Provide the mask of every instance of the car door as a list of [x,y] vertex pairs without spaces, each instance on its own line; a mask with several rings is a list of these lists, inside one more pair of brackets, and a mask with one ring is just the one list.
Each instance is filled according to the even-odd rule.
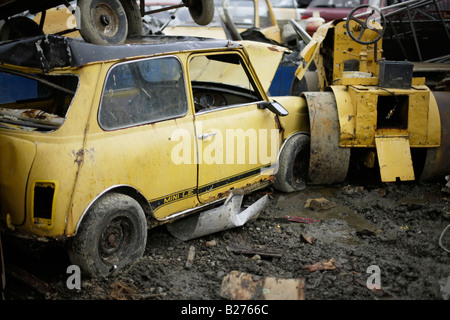
[[97,151],[96,162],[103,164],[96,171],[96,181],[106,181],[106,188],[110,185],[130,185],[143,194],[149,202],[155,218],[162,220],[173,214],[196,206],[198,202],[195,191],[197,182],[197,166],[193,165],[193,161],[179,161],[180,157],[193,155],[195,145],[189,143],[184,150],[184,155],[179,153],[177,147],[184,136],[190,139],[194,132],[193,116],[189,107],[181,61],[175,55],[157,58],[143,59],[115,65],[108,73],[98,117],[100,127],[106,132],[90,143],[90,148]]
[[189,62],[189,72],[195,108],[195,138],[198,152],[197,156],[198,168],[198,197],[200,202],[205,203],[213,201],[224,196],[232,188],[251,188],[257,186],[269,177],[270,166],[276,162],[280,141],[278,120],[275,114],[262,106],[266,104],[251,77],[242,58],[238,53],[199,55],[192,56]]

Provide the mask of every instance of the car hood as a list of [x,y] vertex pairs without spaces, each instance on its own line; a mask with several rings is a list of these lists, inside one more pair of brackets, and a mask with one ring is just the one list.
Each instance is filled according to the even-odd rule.
[[289,52],[289,50],[283,47],[267,43],[244,40],[245,41],[237,41],[242,44],[246,50],[248,54],[252,65],[256,72],[265,92],[268,92],[273,79],[278,68],[281,60],[285,52]]

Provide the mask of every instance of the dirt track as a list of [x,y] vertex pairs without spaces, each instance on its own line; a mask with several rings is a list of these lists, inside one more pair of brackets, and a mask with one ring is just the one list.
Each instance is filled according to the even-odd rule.
[[[326,300],[330,299],[353,300],[393,299],[406,300],[450,300],[450,252],[450,230],[443,232],[450,223],[450,194],[442,191],[445,182],[431,183],[414,183],[360,185],[341,185],[329,187],[309,186],[304,191],[293,194],[274,193],[271,187],[253,195],[270,194],[270,204],[256,220],[248,222],[245,226],[184,242],[177,239],[163,227],[150,231],[145,255],[130,267],[120,271],[113,277],[101,280],[81,279],[81,289],[68,289],[66,285],[68,260],[63,247],[44,249],[33,246],[32,255],[19,254],[10,259],[49,284],[48,294],[40,293],[10,276],[7,280],[7,299],[14,300],[42,299],[71,300],[147,299],[152,300],[224,300],[220,293],[223,278],[234,270],[252,275],[255,281],[269,277],[284,279],[301,279],[304,284],[303,292],[305,300]],[[371,265],[377,268],[382,289],[372,291],[367,286]],[[307,199],[326,198],[328,207],[315,207],[316,201],[306,208]],[[289,221],[284,216],[290,216],[313,219],[300,222]],[[250,252],[243,253],[236,248],[252,248]],[[194,255],[190,265],[188,259],[190,250]],[[5,254],[12,254],[8,245]]]

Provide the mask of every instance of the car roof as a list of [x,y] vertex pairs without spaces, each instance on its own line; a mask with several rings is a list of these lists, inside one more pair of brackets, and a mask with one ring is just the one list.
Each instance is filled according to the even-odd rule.
[[140,56],[148,56],[171,52],[187,51],[236,47],[242,46],[228,40],[179,36],[143,36],[129,39],[126,44],[120,45],[98,45],[89,43],[79,39],[72,38],[56,35],[43,35],[16,40],[0,42],[0,64],[7,64],[40,69],[45,72],[56,68],[73,67],[80,67],[88,63],[123,59]]

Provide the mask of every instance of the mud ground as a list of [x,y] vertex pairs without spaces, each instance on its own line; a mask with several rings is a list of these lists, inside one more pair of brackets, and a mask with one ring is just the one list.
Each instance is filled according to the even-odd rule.
[[[6,300],[224,300],[220,293],[223,278],[233,270],[252,275],[254,279],[273,277],[280,279],[302,279],[304,286],[303,293],[306,300],[450,300],[450,229],[445,229],[450,223],[450,194],[444,191],[445,180],[434,183],[357,183],[332,186],[308,186],[305,190],[292,194],[277,193],[271,188],[263,189],[245,200],[250,203],[264,194],[269,194],[270,204],[257,218],[243,226],[185,242],[177,239],[163,226],[149,231],[147,246],[144,256],[129,267],[118,271],[115,276],[99,280],[81,278],[81,289],[68,289],[67,284],[69,262],[63,246],[42,247],[33,245],[25,253],[4,244],[7,263],[11,261],[42,280],[49,287],[38,290],[8,274]],[[377,267],[381,288],[369,289],[368,283],[376,284],[371,265]],[[286,216],[313,219],[300,222],[289,221]],[[244,247],[252,249],[244,253],[235,249]],[[192,260],[187,259],[190,251],[195,254]],[[326,202],[308,200],[323,198]]]

